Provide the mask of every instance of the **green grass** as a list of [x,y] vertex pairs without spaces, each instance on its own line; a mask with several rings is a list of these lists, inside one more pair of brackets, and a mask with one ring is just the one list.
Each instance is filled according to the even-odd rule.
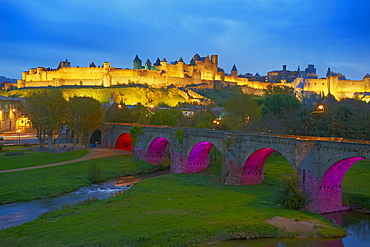
[[[131,159],[131,156],[114,156],[78,162],[60,166],[6,173],[0,173],[0,204],[5,204],[14,202],[25,201],[54,197],[70,192],[74,191],[83,186],[86,186],[92,183],[88,179],[88,171],[91,164],[96,164],[104,173],[106,179],[127,175],[148,173],[158,169],[158,167],[138,160]],[[49,156],[44,157],[44,159]]]
[[[5,170],[29,167],[42,165],[67,161],[79,158],[84,156],[88,154],[89,150],[77,150],[79,151],[65,152],[66,153],[52,154],[43,152],[41,153],[26,153],[22,155],[11,156],[7,156],[1,155],[0,158],[0,170]],[[22,150],[13,150],[16,151],[24,151]]]
[[370,210],[370,178],[369,180],[370,172],[370,160],[362,160],[357,162],[349,169],[344,177],[342,189],[343,193],[343,201],[347,202],[352,208],[358,208],[368,210]]
[[[46,213],[37,220],[15,227],[0,231],[0,238],[3,246],[191,246],[212,241],[218,241],[243,238],[280,237],[293,236],[263,221],[276,216],[292,218],[300,221],[314,219],[324,224],[330,225],[323,217],[317,214],[302,211],[286,210],[277,206],[274,201],[274,191],[279,182],[278,178],[280,174],[293,171],[283,157],[274,155],[266,162],[265,171],[265,180],[263,184],[251,186],[229,186],[221,184],[219,162],[209,166],[208,173],[174,174],[142,180],[125,193],[106,200],[89,202],[83,205],[76,205],[58,211]],[[320,234],[333,234],[333,232],[325,229]],[[115,167],[110,161],[110,169]],[[345,232],[338,229],[339,235]],[[48,173],[57,168],[53,166]]]

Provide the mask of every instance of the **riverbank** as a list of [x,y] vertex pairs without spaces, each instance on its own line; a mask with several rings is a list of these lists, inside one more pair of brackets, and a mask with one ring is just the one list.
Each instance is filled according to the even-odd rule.
[[23,170],[14,172],[0,173],[0,204],[4,204],[16,202],[26,201],[56,197],[76,190],[82,187],[90,185],[92,182],[89,178],[89,170],[92,165],[96,165],[99,169],[102,181],[122,176],[150,173],[158,170],[160,167],[137,160],[131,158],[131,155],[118,155],[100,158],[90,159],[91,157],[82,157],[83,160],[78,162],[67,161],[68,164],[54,166],[52,165],[37,169]]
[[[273,157],[266,162],[264,184],[249,186],[227,186],[221,184],[221,170],[219,164],[210,165],[206,173],[176,174],[161,176],[140,181],[124,194],[101,201],[94,201],[68,207],[62,210],[48,213],[36,220],[19,226],[0,231],[0,237],[3,246],[23,246],[26,242],[28,246],[142,246],[191,246],[214,241],[222,241],[231,239],[274,238],[303,236],[308,237],[335,237],[345,236],[346,232],[340,228],[333,225],[325,218],[317,214],[301,211],[283,209],[276,205],[274,198],[275,189],[278,185],[278,179],[280,174],[288,172],[292,169],[289,165],[281,161],[281,157]],[[293,222],[311,222],[313,234],[306,234],[296,229],[289,229],[269,223],[275,217],[286,218]]]

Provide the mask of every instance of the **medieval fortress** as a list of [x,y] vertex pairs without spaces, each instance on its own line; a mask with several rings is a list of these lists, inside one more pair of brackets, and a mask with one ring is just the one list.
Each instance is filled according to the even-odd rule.
[[71,67],[71,63],[68,60],[60,62],[57,69],[38,67],[22,73],[22,79],[18,80],[17,85],[18,88],[38,87],[83,86],[101,86],[106,87],[131,84],[144,84],[150,87],[160,88],[164,87],[173,86],[180,88],[188,86],[195,88],[211,88],[231,86],[238,86],[242,88],[243,92],[250,94],[261,95],[264,89],[269,85],[283,85],[293,87],[297,93],[309,93],[313,92],[322,95],[332,94],[336,99],[353,98],[370,101],[370,75],[366,74],[362,80],[347,80],[344,75],[332,72],[329,68],[325,78],[319,78],[313,65],[309,65],[303,72],[299,68],[295,71],[287,70],[285,64],[282,70],[271,71],[265,76],[249,74],[239,74],[235,64],[232,68],[230,74],[225,73],[224,69],[218,67],[218,55],[213,55],[200,58],[199,54],[195,54],[191,59],[189,64],[185,64],[181,56],[177,61],[168,63],[165,57],[161,61],[159,57],[153,65],[149,59],[143,64],[137,55],[133,61],[133,69],[126,69],[111,67],[110,63],[104,62],[102,66],[97,66],[92,62],[89,67]]

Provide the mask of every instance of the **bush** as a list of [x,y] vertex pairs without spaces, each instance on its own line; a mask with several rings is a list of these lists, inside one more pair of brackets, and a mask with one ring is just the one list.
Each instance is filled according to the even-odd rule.
[[133,145],[134,146],[136,146],[137,143],[139,138],[138,136],[142,134],[143,134],[142,128],[139,126],[134,125],[134,126],[131,127],[129,131],[130,132]]
[[276,198],[277,203],[281,205],[283,207],[288,209],[292,209],[296,210],[304,208],[308,203],[307,195],[304,194],[302,190],[299,189],[299,186],[300,176],[295,173],[294,174],[290,174],[282,175],[280,180],[281,184],[277,189],[276,193],[277,199]]
[[92,183],[96,183],[103,182],[106,178],[105,174],[102,170],[97,164],[94,163],[90,165],[88,172],[88,178]]

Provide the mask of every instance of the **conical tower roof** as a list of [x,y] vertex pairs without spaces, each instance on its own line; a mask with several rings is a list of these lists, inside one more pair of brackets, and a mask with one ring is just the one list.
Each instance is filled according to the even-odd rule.
[[155,61],[154,66],[160,66],[161,65],[160,62],[161,62],[159,58],[157,58],[156,63]]
[[235,64],[234,64],[231,70],[232,71],[238,71]]
[[139,62],[143,61],[137,56],[139,55],[136,55],[133,61],[141,61]]

